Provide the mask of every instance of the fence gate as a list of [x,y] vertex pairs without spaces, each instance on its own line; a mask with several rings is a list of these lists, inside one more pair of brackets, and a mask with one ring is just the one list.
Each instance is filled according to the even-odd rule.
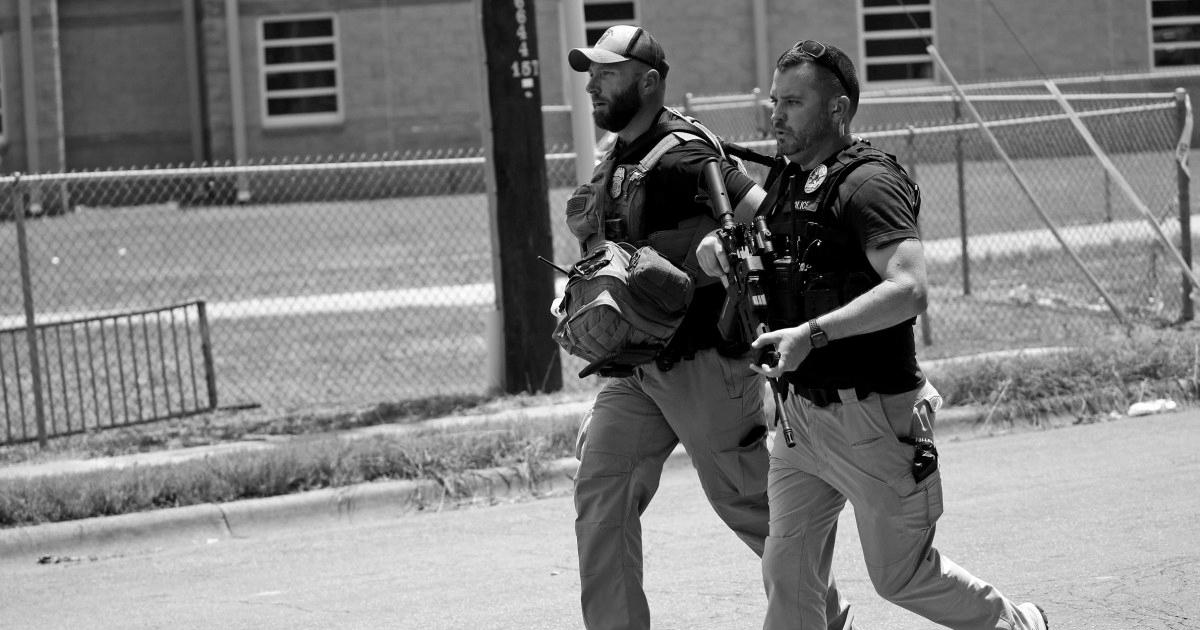
[[[195,301],[153,309],[39,324],[35,326],[32,343],[25,325],[0,328],[0,407],[4,417],[0,443],[16,443],[190,415],[215,409],[217,397],[205,302]],[[31,361],[31,351],[37,352],[38,361]]]

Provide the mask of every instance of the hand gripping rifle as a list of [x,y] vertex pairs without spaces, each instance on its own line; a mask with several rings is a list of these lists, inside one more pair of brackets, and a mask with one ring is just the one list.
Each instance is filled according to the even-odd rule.
[[[711,204],[722,225],[718,233],[730,270],[721,278],[726,290],[726,297],[718,324],[719,330],[724,338],[752,341],[768,330],[768,306],[766,285],[769,281],[768,271],[772,268],[774,256],[773,243],[764,217],[756,215],[753,226],[735,223],[734,216],[718,161],[710,160],[704,164],[702,171]],[[795,447],[794,431],[780,409],[785,396],[777,378],[768,378],[775,401],[775,424],[780,427],[788,447]],[[765,347],[756,359],[759,364],[776,365],[780,354],[772,347]]]

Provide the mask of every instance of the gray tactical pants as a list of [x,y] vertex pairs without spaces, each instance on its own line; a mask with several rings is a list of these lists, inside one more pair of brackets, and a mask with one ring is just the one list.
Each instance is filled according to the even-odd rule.
[[933,546],[936,520],[943,514],[940,469],[917,483],[912,474],[913,447],[899,440],[922,432],[932,438],[932,407],[917,408],[919,402],[937,394],[930,386],[911,392],[881,396],[874,393],[859,401],[853,389],[839,391],[840,401],[821,408],[798,396],[789,397],[783,408],[796,433],[796,448],[787,449],[779,435],[772,450],[769,489],[772,520],[762,567],[769,599],[765,630],[793,630],[824,627],[826,614],[825,585],[830,579],[830,562],[838,518],[847,500],[852,504],[869,576],[877,592],[886,599],[939,624],[960,630],[1026,630],[1038,624],[994,587],[977,578],[941,554]]
[[[609,380],[598,394],[588,420],[580,432],[580,466],[575,484],[576,524],[582,592],[581,597],[585,626],[590,630],[642,630],[650,628],[650,614],[642,583],[642,543],[640,518],[657,490],[664,462],[676,445],[682,442],[696,470],[705,493],[717,515],[760,557],[768,529],[767,478],[768,454],[764,438],[763,379],[749,369],[749,358],[726,358],[708,349],[664,372],[650,363],[629,377]],[[828,590],[830,628],[850,628],[850,614],[833,585]]]

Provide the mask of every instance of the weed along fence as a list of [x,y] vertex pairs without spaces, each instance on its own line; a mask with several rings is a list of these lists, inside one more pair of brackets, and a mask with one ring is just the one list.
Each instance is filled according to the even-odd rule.
[[[186,414],[209,408],[254,405],[287,411],[329,406],[339,409],[436,396],[479,396],[489,388],[496,306],[491,228],[483,158],[477,151],[344,157],[238,165],[0,177],[0,353],[5,395],[0,440],[36,439],[35,396],[41,396],[48,435]],[[1159,229],[1190,259],[1192,182],[1180,158],[1189,155],[1190,110],[1185,95],[1169,94],[1068,94],[1088,129],[1153,216],[1154,228],[1127,198],[1053,100],[1039,94],[983,92],[977,105],[1046,216],[1042,216],[975,125],[945,94],[863,99],[855,131],[901,159],[922,187],[921,225],[932,299],[919,331],[921,359],[1027,347],[1098,344],[1133,327],[1161,326],[1192,317],[1193,298]],[[691,98],[690,107],[718,131],[768,154],[774,141],[753,139],[763,126],[755,99]],[[554,249],[545,256],[566,266],[579,256],[561,215],[574,186],[574,154],[554,146],[546,152]],[[576,379],[583,362],[564,356],[564,387],[590,391],[599,378]],[[36,348],[39,387],[34,386],[30,348]],[[548,304],[528,305],[550,318]],[[117,339],[125,364],[115,362]],[[34,321],[32,343],[25,323]]]
[[184,416],[214,409],[218,403],[205,307],[202,300],[150,310],[0,329],[0,401],[4,413],[3,444],[38,440],[44,442],[47,438]]

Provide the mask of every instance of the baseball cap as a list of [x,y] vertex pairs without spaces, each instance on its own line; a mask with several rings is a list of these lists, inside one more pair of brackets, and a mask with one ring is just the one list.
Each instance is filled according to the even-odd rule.
[[665,59],[665,51],[653,36],[642,28],[630,25],[617,25],[606,30],[593,47],[570,49],[568,56],[569,65],[577,72],[586,72],[592,62],[603,64],[616,63],[632,59],[640,61],[656,70],[665,77],[670,67]]

